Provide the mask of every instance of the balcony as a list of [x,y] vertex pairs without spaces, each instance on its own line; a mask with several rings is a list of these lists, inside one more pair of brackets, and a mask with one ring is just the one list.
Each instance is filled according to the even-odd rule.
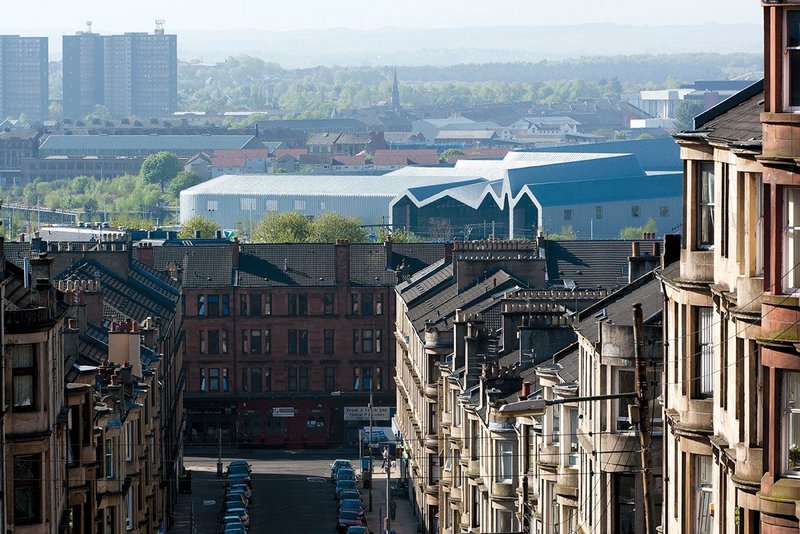
[[426,383],[423,390],[425,397],[431,400],[438,400],[438,383]]
[[491,497],[494,500],[516,500],[517,496],[514,483],[508,482],[510,483],[494,481],[492,482]]
[[563,467],[559,469],[557,481],[554,487],[554,490],[557,495],[570,498],[577,498],[578,490],[578,470],[574,467]]
[[712,283],[714,279],[714,254],[713,250],[691,250],[685,249],[681,251],[680,270],[680,282],[689,283]]
[[431,451],[434,452],[438,451],[439,443],[437,434],[427,434],[424,439],[424,446]]

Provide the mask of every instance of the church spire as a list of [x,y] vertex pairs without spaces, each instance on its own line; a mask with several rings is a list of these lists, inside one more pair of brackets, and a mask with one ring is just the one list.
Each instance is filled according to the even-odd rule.
[[400,98],[398,80],[397,75],[397,71],[396,67],[394,68],[393,81],[392,96],[391,101],[393,109],[400,109]]

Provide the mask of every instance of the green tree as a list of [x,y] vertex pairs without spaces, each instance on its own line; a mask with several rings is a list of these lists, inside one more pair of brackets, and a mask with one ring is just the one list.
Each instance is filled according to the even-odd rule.
[[408,230],[399,229],[392,232],[385,230],[381,230],[377,235],[377,240],[380,242],[384,242],[391,237],[392,242],[401,243],[418,243],[427,242],[424,238]]
[[464,155],[464,152],[462,150],[451,148],[443,151],[439,156],[441,162],[447,162],[449,158],[456,156]]
[[173,153],[166,151],[162,151],[155,154],[149,155],[143,162],[140,172],[140,176],[150,183],[160,185],[162,192],[166,189],[166,184],[170,183],[183,168],[179,158]]
[[562,240],[560,241],[569,240],[576,240],[576,235],[571,225],[562,227],[561,233],[554,233],[546,234],[546,239],[551,240]]
[[698,100],[685,100],[677,106],[675,113],[675,129],[679,131],[694,130],[694,118],[704,111],[705,107],[702,101]]
[[200,231],[200,238],[212,238],[215,236],[215,232],[220,229],[220,225],[215,221],[202,216],[201,214],[193,216],[184,223],[179,233],[179,238],[189,239],[194,238],[197,231]]
[[332,243],[339,239],[345,239],[352,243],[367,242],[367,231],[361,227],[361,223],[359,217],[349,217],[332,212],[325,212],[312,221],[310,227],[310,233],[307,239],[309,242]]
[[619,238],[627,240],[641,239],[643,233],[657,233],[657,226],[655,220],[652,218],[648,218],[647,222],[642,227],[626,227],[621,230]]
[[270,212],[262,219],[253,231],[252,242],[261,243],[274,243],[305,242],[309,237],[311,224],[308,218],[296,212]]
[[182,170],[176,174],[176,175],[170,182],[166,192],[168,198],[175,200],[179,198],[180,192],[202,182],[201,178],[199,176],[197,172]]

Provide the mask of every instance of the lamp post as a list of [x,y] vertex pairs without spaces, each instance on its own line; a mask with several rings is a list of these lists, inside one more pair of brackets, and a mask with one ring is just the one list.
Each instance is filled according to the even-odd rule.
[[368,511],[372,512],[373,507],[372,494],[373,468],[372,439],[373,441],[373,400],[372,381],[370,378],[370,394],[368,407],[369,411],[369,439],[368,444],[369,466],[369,474],[370,478],[369,487],[369,492]]

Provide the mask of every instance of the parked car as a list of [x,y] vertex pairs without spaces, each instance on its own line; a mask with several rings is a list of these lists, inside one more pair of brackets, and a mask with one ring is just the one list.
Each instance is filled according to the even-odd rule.
[[240,493],[235,493],[231,494],[225,494],[225,502],[231,502],[237,504],[241,503],[245,508],[249,503],[248,499],[246,498],[244,494]]
[[347,468],[340,468],[336,473],[335,478],[337,482],[343,480],[351,480],[355,481],[356,479],[355,471],[351,469]]
[[361,495],[358,490],[354,489],[350,490],[351,489],[347,489],[342,491],[339,497],[341,500],[347,499],[354,499],[361,500]]
[[346,511],[354,511],[359,513],[363,513],[363,506],[360,500],[356,499],[340,499],[339,504],[339,512]]
[[340,497],[341,492],[347,489],[356,489],[356,482],[352,480],[344,480],[336,482],[335,494],[335,498],[338,500]]
[[225,483],[226,487],[231,485],[240,484],[246,484],[247,486],[252,488],[252,483],[250,475],[243,473],[235,473],[227,476]]
[[228,464],[226,474],[230,474],[236,472],[245,472],[248,474],[252,474],[252,468],[248,462],[244,460],[234,460]]
[[342,459],[336,459],[331,465],[331,481],[336,482],[335,477],[336,473],[340,468],[345,467],[352,470],[353,468],[352,464],[350,460]]
[[223,534],[247,534],[247,530],[240,522],[239,524],[235,523],[229,523],[224,525]]
[[356,512],[348,511],[343,511],[339,513],[337,520],[337,531],[342,532],[346,532],[349,527],[354,526],[364,526],[364,515]]
[[226,491],[226,495],[232,494],[231,495],[240,493],[246,497],[249,503],[252,503],[252,490],[245,484],[237,484],[235,485],[230,485]]
[[250,525],[249,519],[249,515],[244,507],[240,507],[226,506],[224,510],[224,517],[231,516],[238,516],[242,524]]
[[249,528],[249,515],[246,514],[241,516],[235,513],[226,514],[223,518],[223,524],[228,525],[226,524],[233,523],[241,523],[244,527]]
[[350,526],[347,531],[346,534],[370,534],[370,533],[369,529],[365,526]]

